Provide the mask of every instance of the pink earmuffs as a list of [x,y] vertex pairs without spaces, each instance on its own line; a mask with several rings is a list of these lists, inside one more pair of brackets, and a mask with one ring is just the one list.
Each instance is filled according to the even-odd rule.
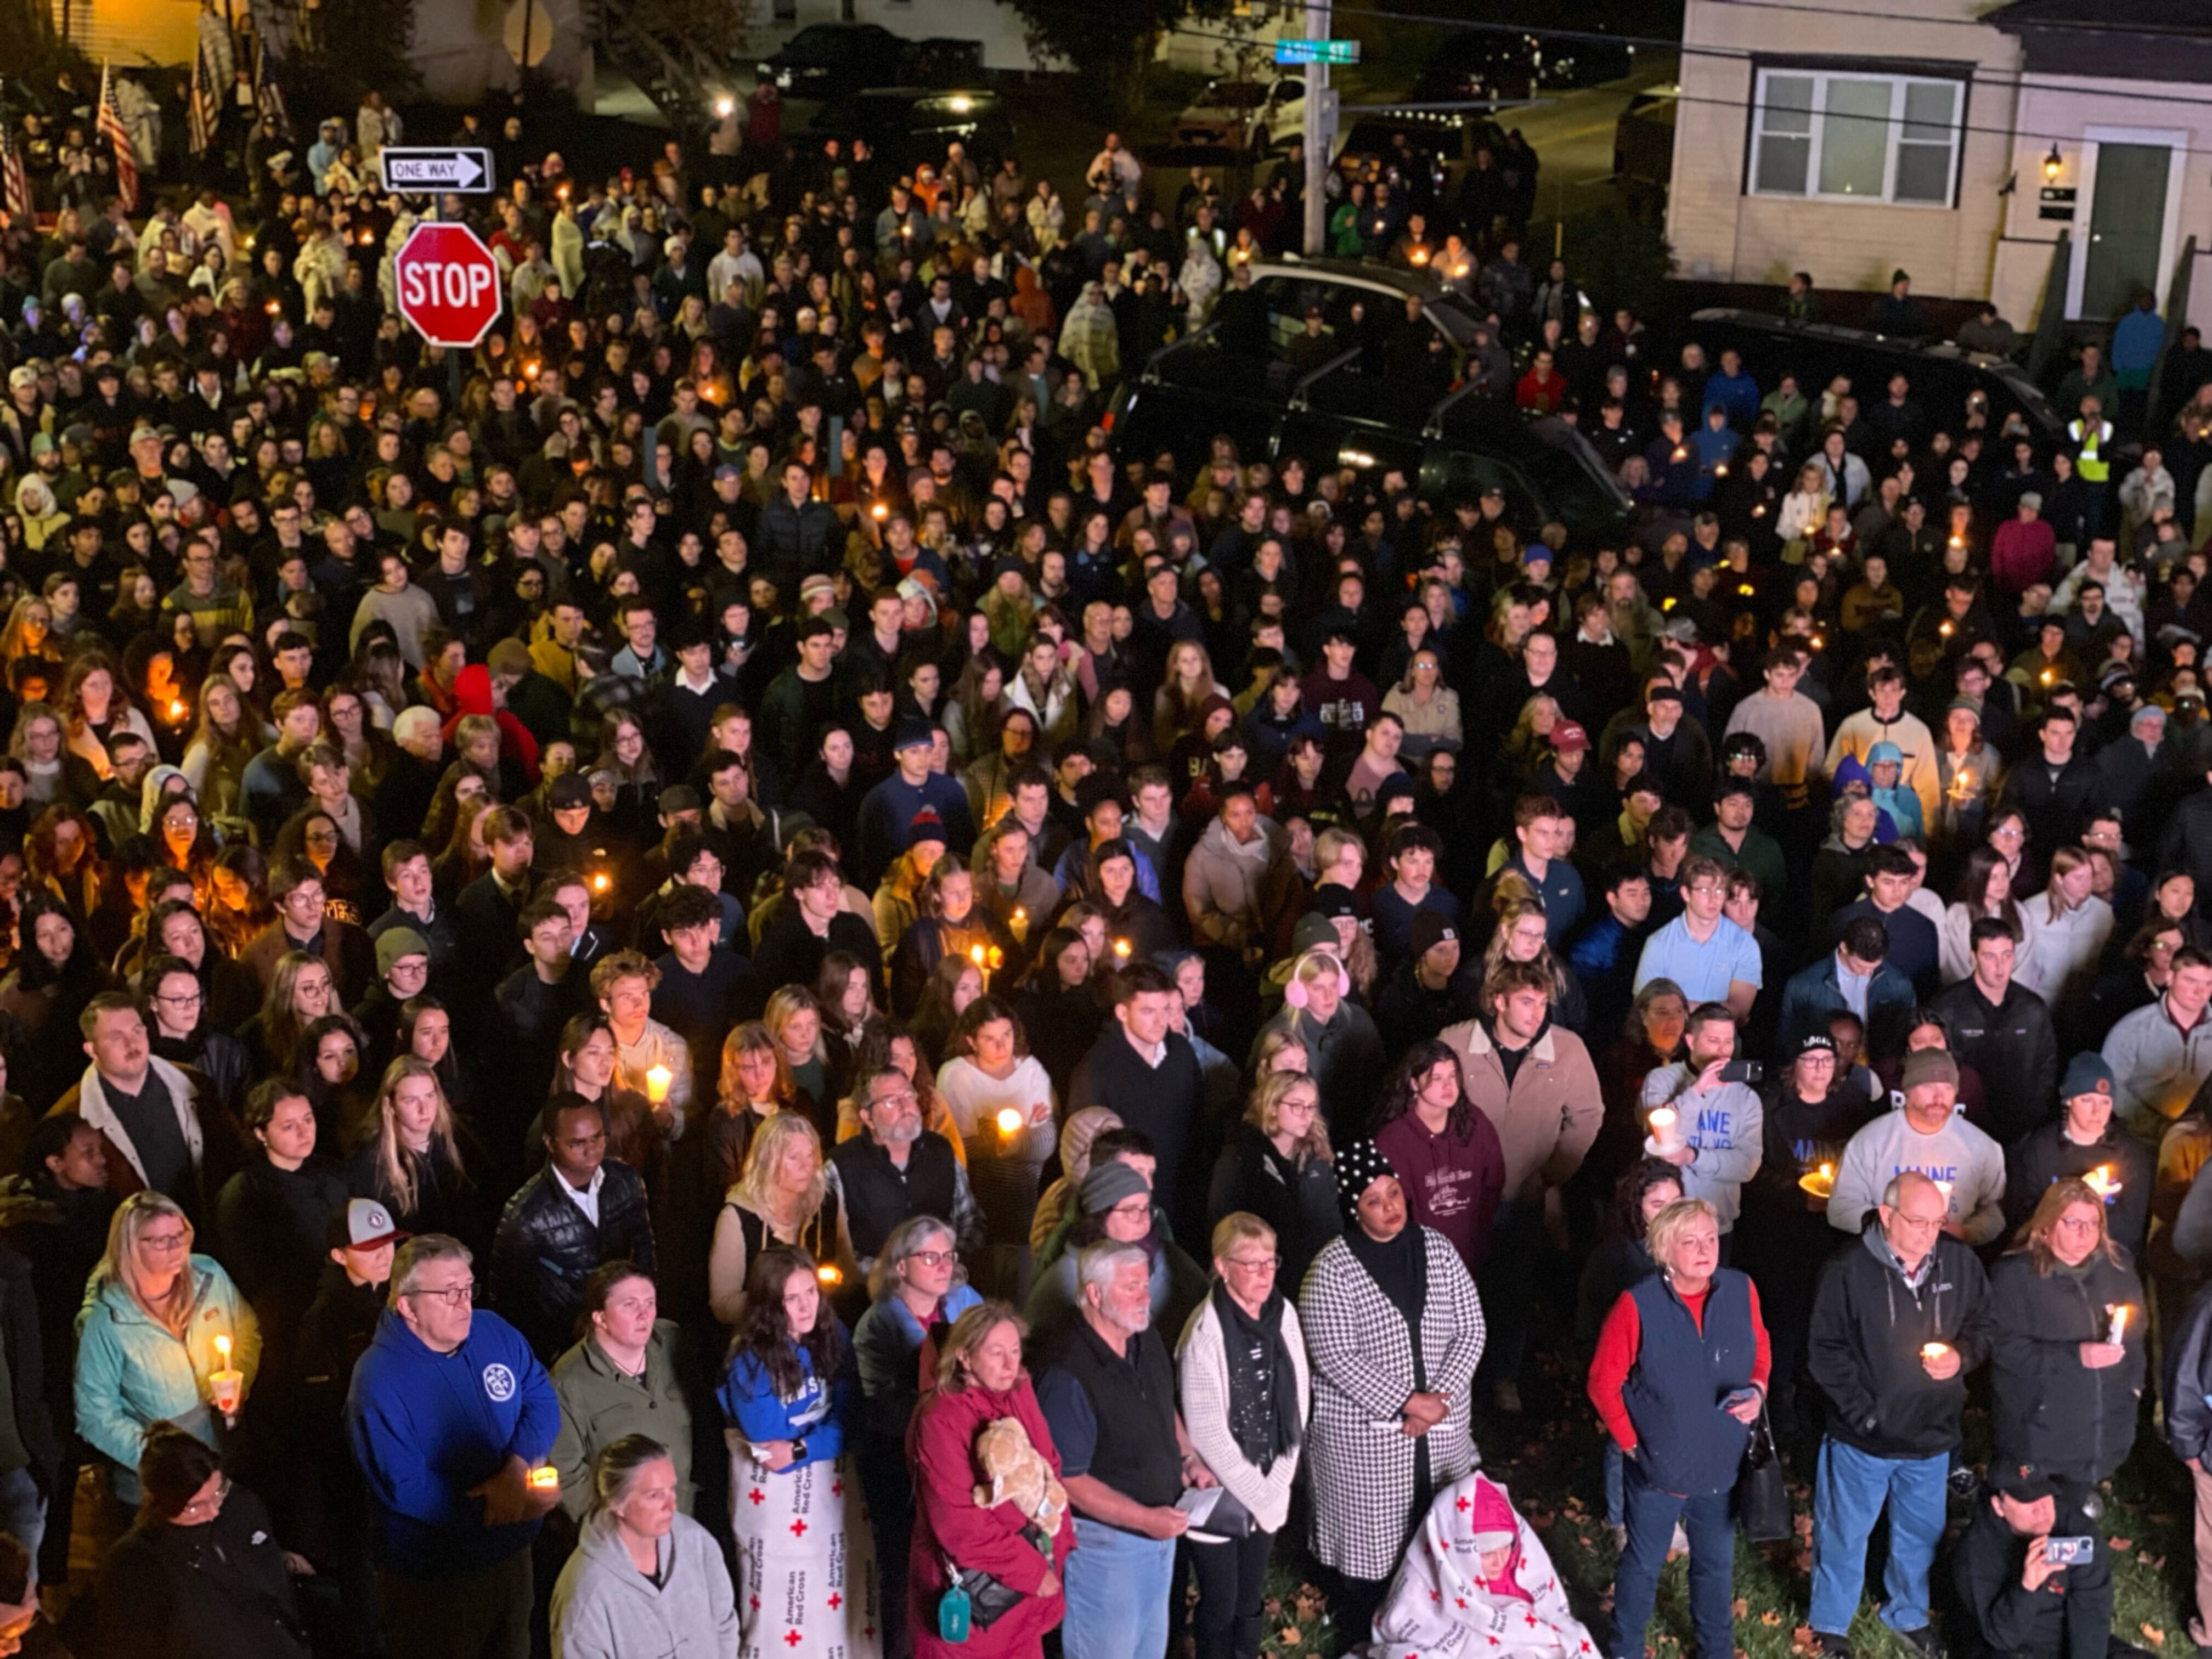
[[1308,963],[1316,959],[1326,962],[1335,968],[1340,997],[1348,997],[1353,988],[1348,970],[1334,952],[1322,946],[1311,948],[1294,963],[1285,987],[1285,1000],[1289,1006],[1304,1012],[1309,1006],[1309,990],[1303,980],[1303,973]]

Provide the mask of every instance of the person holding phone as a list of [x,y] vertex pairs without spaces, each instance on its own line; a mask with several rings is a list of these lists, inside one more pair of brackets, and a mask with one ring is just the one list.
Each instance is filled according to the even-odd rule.
[[1720,1235],[1723,1262],[1729,1259],[1730,1235],[1741,1211],[1742,1186],[1757,1173],[1763,1156],[1763,1106],[1757,1085],[1764,1073],[1755,1063],[1735,1060],[1738,1020],[1729,1004],[1714,1000],[1693,1008],[1686,1027],[1687,1058],[1655,1070],[1645,1079],[1642,1096],[1647,1130],[1652,1111],[1663,1106],[1674,1111],[1671,1148],[1656,1139],[1650,1151],[1681,1170],[1684,1194],[1711,1205]]
[[1956,1547],[1954,1566],[1960,1611],[1952,1650],[1969,1659],[2057,1659],[2069,1655],[2115,1656],[2142,1651],[2111,1638],[2114,1601],[2109,1553],[2094,1487],[2064,1481],[2038,1463],[1993,1460],[1986,1478],[1986,1496]]

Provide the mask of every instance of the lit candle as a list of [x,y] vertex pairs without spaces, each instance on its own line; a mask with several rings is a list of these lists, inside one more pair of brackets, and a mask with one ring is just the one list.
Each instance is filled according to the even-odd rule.
[[2091,1170],[2082,1177],[2084,1183],[2098,1194],[2100,1199],[2108,1203],[2122,1190],[2123,1183],[2113,1178],[2112,1168],[2109,1164],[2102,1164]]
[[1127,963],[1133,949],[1130,940],[1125,938],[1117,938],[1113,942],[1113,952],[1118,963]]
[[889,514],[889,509],[886,503],[879,501],[872,504],[870,509],[871,517],[879,522],[886,520]]
[[1823,636],[1817,635],[1811,636],[1810,644],[1813,649],[1817,650],[1824,649],[1825,642]]
[[1663,1151],[1670,1152],[1677,1149],[1680,1144],[1677,1133],[1678,1114],[1671,1107],[1661,1106],[1653,1109],[1649,1115],[1648,1123],[1653,1142]]
[[1949,1181],[1938,1179],[1933,1182],[1945,1202],[1948,1214],[1953,1188],[1954,1183]]
[[233,1344],[228,1334],[218,1334],[214,1339],[214,1345],[220,1362],[219,1367],[209,1376],[211,1400],[216,1407],[228,1418],[236,1412],[242,1395],[244,1378],[242,1370],[234,1368],[231,1364]]
[[186,705],[180,700],[172,700],[168,706],[168,714],[172,721],[182,721],[187,712]]
[[987,957],[986,947],[980,943],[970,946],[969,952],[969,959],[974,965],[981,968],[986,965]]
[[817,1272],[817,1280],[823,1286],[833,1288],[842,1284],[842,1270],[833,1264],[825,1262],[818,1266]]
[[1024,1120],[1022,1112],[1018,1109],[1010,1106],[1001,1109],[996,1115],[995,1123],[1002,1137],[1011,1138],[1020,1132],[1024,1126]]
[[604,894],[608,890],[611,884],[610,878],[605,872],[595,872],[592,878],[592,887],[596,893]]
[[1939,629],[1939,634],[1942,637],[1949,638],[1954,633],[1954,625],[1951,621],[1947,619],[1941,623]]
[[560,1483],[557,1469],[549,1464],[534,1467],[528,1471],[527,1482],[532,1488],[538,1490],[557,1490]]
[[280,313],[281,308],[280,302],[273,299],[266,303],[265,308],[266,313],[273,317]]
[[1009,921],[1010,931],[1018,942],[1025,942],[1029,924],[1029,917],[1024,907],[1016,906],[1012,911]]
[[1004,953],[1001,948],[995,945],[988,947],[987,966],[990,970],[996,971],[1002,967],[1004,960]]
[[2040,672],[2039,678],[2040,683],[2045,685],[2051,684],[2055,678],[2055,672],[2049,667]]
[[672,1082],[672,1071],[664,1064],[655,1064],[646,1072],[647,1093],[650,1103],[657,1105],[665,1102]]
[[2125,1304],[2109,1307],[2111,1322],[2106,1339],[2108,1344],[2118,1346],[2124,1343],[2125,1329],[2130,1310]]
[[1931,1341],[1923,1345],[1921,1350],[1921,1356],[1924,1364],[1931,1364],[1939,1361],[1950,1352],[1949,1345],[1938,1341]]

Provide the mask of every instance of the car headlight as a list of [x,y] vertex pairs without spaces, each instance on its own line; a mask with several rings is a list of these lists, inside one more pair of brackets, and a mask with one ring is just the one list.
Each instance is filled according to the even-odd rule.
[[793,76],[792,70],[785,70],[778,72],[775,81],[780,88],[789,89],[793,83]]

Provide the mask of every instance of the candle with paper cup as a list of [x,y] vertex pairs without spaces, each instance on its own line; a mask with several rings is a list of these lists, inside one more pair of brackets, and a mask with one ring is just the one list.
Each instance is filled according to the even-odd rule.
[[227,1334],[218,1334],[214,1339],[214,1344],[221,1365],[209,1377],[212,1404],[227,1417],[234,1414],[241,1400],[245,1378],[243,1371],[231,1365],[233,1339]]
[[1682,1145],[1679,1131],[1679,1116],[1674,1109],[1663,1105],[1652,1109],[1646,1121],[1650,1131],[1646,1144],[1646,1152],[1662,1157],[1680,1151]]

